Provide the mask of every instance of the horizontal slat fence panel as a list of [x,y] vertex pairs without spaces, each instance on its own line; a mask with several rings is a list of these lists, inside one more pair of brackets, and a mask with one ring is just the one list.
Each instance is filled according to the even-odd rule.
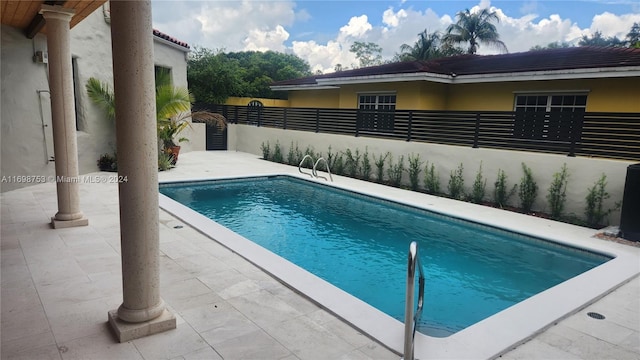
[[576,153],[577,155],[592,156],[632,160],[640,160],[640,115],[632,113],[609,113],[593,112],[584,114],[583,126],[582,131],[581,148]]
[[222,114],[232,123],[305,131],[423,142],[474,147],[562,154],[640,161],[640,113],[565,112],[561,113],[534,113],[526,114],[509,111],[490,112],[486,111],[447,111],[397,110],[390,112],[363,111],[356,109],[255,107],[205,104],[196,108]]

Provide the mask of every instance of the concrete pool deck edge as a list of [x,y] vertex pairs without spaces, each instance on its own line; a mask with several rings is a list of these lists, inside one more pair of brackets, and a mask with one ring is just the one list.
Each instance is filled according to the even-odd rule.
[[[492,358],[529,339],[557,321],[576,312],[622,285],[640,273],[640,249],[592,238],[596,231],[571,225],[491,208],[361,181],[349,178],[336,176],[333,185],[344,189],[395,201],[463,219],[485,224],[612,256],[613,260],[522,302],[447,338],[437,338],[416,334],[416,357],[423,359],[430,358]],[[191,210],[161,195],[160,200],[161,207],[232,250],[297,291],[302,293],[362,331],[398,353],[402,352],[403,324],[290,263]],[[310,180],[290,167],[292,171],[276,172],[259,176],[290,175]],[[200,178],[182,179],[177,181],[204,180]],[[244,177],[240,175],[225,178]]]

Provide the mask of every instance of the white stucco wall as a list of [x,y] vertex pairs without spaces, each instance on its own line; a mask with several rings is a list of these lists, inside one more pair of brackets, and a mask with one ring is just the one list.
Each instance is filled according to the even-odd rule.
[[[188,88],[187,77],[187,70],[186,53],[158,38],[154,36],[154,61],[155,65],[164,67],[171,70],[173,84],[178,87],[183,87]],[[188,128],[181,133],[179,137],[186,137],[190,141],[180,142],[181,152],[186,152],[194,150],[205,150],[205,133],[206,129],[204,124],[191,124],[190,128]]]
[[[585,198],[588,190],[600,177],[603,173],[607,176],[607,192],[612,196],[605,203],[605,209],[614,207],[615,203],[622,200],[627,167],[634,162],[547,154],[454,146],[350,136],[277,129],[235,124],[230,124],[228,134],[228,149],[245,152],[262,156],[261,144],[268,141],[272,151],[276,141],[280,142],[285,160],[292,141],[297,144],[302,151],[309,145],[316,151],[326,155],[329,145],[334,152],[359,149],[362,154],[366,147],[373,165],[372,178],[376,178],[373,157],[390,151],[395,165],[400,155],[404,155],[405,168],[408,168],[408,155],[419,154],[421,160],[435,164],[442,191],[446,192],[451,170],[456,170],[461,162],[464,168],[464,184],[466,193],[470,193],[481,160],[484,177],[487,179],[486,190],[486,199],[491,200],[493,196],[494,184],[499,169],[504,170],[510,187],[519,182],[523,175],[522,165],[523,161],[530,169],[539,188],[533,210],[542,211],[549,211],[546,196],[554,175],[566,163],[570,175],[567,188],[567,199],[564,214],[573,214],[584,219]],[[620,215],[618,210],[609,217],[610,224],[618,224]],[[519,195],[515,194],[510,200],[510,204],[519,205]],[[408,176],[405,172],[403,183],[408,184]],[[424,170],[421,174],[421,180],[424,175]]]
[[[48,90],[48,74],[46,64],[33,62],[34,51],[47,52],[46,36],[38,34],[33,40],[26,38],[20,30],[3,25],[1,29],[1,128],[1,175],[6,176],[49,176],[55,174],[54,163],[46,161],[52,153],[51,127],[43,127],[43,123],[50,124],[50,106],[47,93],[38,90]],[[90,101],[84,87],[91,76],[113,85],[110,24],[105,20],[103,9],[99,8],[71,30],[71,51],[76,65],[77,77],[77,114],[80,126],[77,132],[79,169],[81,174],[97,171],[96,161],[101,154],[115,151],[116,147],[114,124],[106,120],[103,111]],[[154,63],[172,69],[173,81],[178,86],[187,86],[185,52],[177,48],[154,40]],[[190,138],[189,142],[182,143],[184,151],[205,150],[205,130],[203,124],[194,124],[192,129],[180,135]],[[29,185],[25,183],[6,181],[1,184],[1,192]],[[40,96],[43,98],[43,111],[41,116]]]
[[[48,90],[47,71],[45,65],[34,63],[32,59],[35,50],[46,50],[46,38],[40,35],[36,36],[33,40],[29,40],[18,30],[2,25],[0,30],[1,46],[0,59],[1,83],[0,100],[1,116],[0,120],[2,176],[47,175],[53,175],[55,171],[54,162],[47,162],[48,156],[42,119],[40,114],[41,108],[38,90]],[[2,191],[26,185],[5,178],[1,185]],[[48,94],[42,93],[43,100],[48,99]],[[45,100],[44,105],[50,107],[50,103]]]

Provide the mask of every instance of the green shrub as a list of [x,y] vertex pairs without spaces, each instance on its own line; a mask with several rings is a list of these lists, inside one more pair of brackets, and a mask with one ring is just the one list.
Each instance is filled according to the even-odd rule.
[[521,203],[521,208],[525,213],[529,213],[537,196],[538,186],[533,177],[531,169],[522,162],[522,166],[524,174],[521,180],[518,193]]
[[330,146],[329,145],[327,152],[327,157],[325,158],[329,167],[332,169],[334,168],[335,156],[335,154],[331,152],[332,147]]
[[377,180],[380,184],[384,181],[384,177],[383,175],[385,162],[387,158],[391,156],[391,155],[390,151],[383,155],[379,155],[378,158],[374,158],[375,165],[377,169]]
[[603,173],[599,180],[596,181],[592,187],[588,189],[588,193],[586,197],[586,202],[585,213],[587,225],[594,228],[602,226],[606,217],[612,212],[620,208],[620,203],[616,203],[615,207],[605,210],[603,208],[603,202],[610,197],[609,193],[605,190],[607,184],[606,179],[606,175]]
[[499,169],[495,184],[494,185],[494,203],[501,208],[508,205],[509,198],[510,198],[516,193],[517,187],[517,183],[509,190],[507,190],[507,176],[503,170]]
[[117,155],[114,151],[113,155],[109,153],[105,153],[101,155],[97,161],[97,165],[100,170],[103,171],[109,171],[113,172],[117,171]]
[[360,161],[361,155],[357,148],[354,153],[349,149],[344,152],[346,158],[345,161],[345,167],[347,175],[353,178],[356,178],[360,172]]
[[331,166],[332,172],[333,173],[339,175],[346,175],[345,172],[345,164],[344,159],[342,154],[337,153],[335,157],[335,160],[332,167]]
[[171,164],[172,159],[172,155],[163,151],[160,151],[158,155],[158,169],[159,171],[163,171],[168,170],[172,168],[172,162]]
[[300,159],[306,155],[310,155],[314,160],[317,160],[319,157],[317,153],[315,153],[314,148],[310,146],[307,146],[305,149],[304,155],[301,151],[298,150]]
[[471,197],[471,201],[478,204],[484,200],[485,194],[486,184],[486,180],[482,174],[482,163],[481,161],[480,166],[472,187]]
[[409,167],[408,171],[409,173],[409,177],[411,189],[415,191],[419,189],[419,176],[422,171],[422,166],[423,162],[420,159],[420,155],[418,154],[414,155],[412,154],[408,156]]
[[399,157],[397,164],[393,164],[392,157],[389,161],[389,166],[387,170],[387,173],[389,180],[393,186],[399,187],[401,185],[402,177],[405,169],[404,166],[404,157],[403,155]]
[[451,171],[448,185],[448,189],[450,197],[454,199],[461,199],[465,196],[464,189],[463,166],[462,162],[455,171]]
[[369,157],[368,149],[366,147],[363,155],[362,164],[362,178],[367,181],[369,181],[371,172],[372,169],[371,164]]
[[273,160],[275,162],[280,163],[284,163],[284,160],[281,147],[278,141],[276,141],[276,143],[274,147]]
[[266,144],[264,142],[261,144],[261,148],[263,155],[263,159],[266,160],[271,160],[270,155],[270,146],[268,140]]
[[424,186],[427,193],[431,194],[436,195],[440,193],[440,182],[438,174],[435,171],[435,166],[432,162],[430,167],[428,161],[425,167],[425,171]]
[[[294,166],[298,165],[299,163],[298,161],[296,164],[296,160],[295,151],[293,140],[290,145],[287,157],[287,164]],[[297,147],[297,142],[296,145]]]
[[550,214],[553,219],[560,219],[566,202],[566,192],[569,174],[566,164],[564,164],[559,172],[554,173],[552,182],[548,190],[547,198],[550,208]]

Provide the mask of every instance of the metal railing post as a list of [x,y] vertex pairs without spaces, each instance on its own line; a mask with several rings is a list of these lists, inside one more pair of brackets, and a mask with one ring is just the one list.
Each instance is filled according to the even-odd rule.
[[410,142],[412,138],[412,127],[413,115],[413,111],[409,111],[408,125],[407,134],[407,139],[406,141]]
[[[404,353],[403,360],[414,360],[414,342],[417,325],[417,321],[422,311],[424,299],[424,287],[425,283],[423,270],[420,262],[417,243],[414,240],[410,245],[408,255],[407,278],[406,290],[405,315]],[[415,290],[415,278],[416,268],[419,272],[419,291],[417,308],[414,314]]]

